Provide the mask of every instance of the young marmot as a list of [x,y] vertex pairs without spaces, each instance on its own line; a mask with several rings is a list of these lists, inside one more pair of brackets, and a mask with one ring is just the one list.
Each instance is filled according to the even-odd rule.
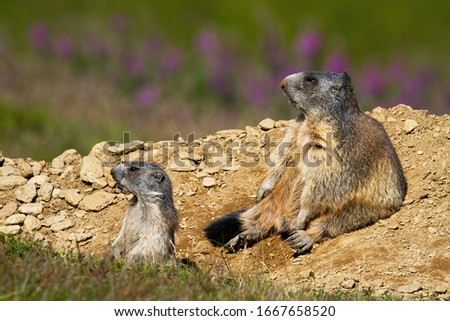
[[406,183],[398,156],[383,126],[378,122],[360,111],[349,76],[345,72],[341,74],[328,72],[306,71],[288,76],[282,81],[281,86],[290,103],[301,112],[278,149],[278,161],[258,190],[255,207],[231,213],[211,223],[205,230],[206,237],[215,245],[223,245],[233,251],[238,247],[249,242],[255,242],[274,234],[281,234],[287,243],[300,254],[309,251],[316,242],[358,229],[390,216],[401,208],[406,191]]
[[178,214],[173,202],[171,181],[163,169],[156,165],[142,162],[129,162],[118,165],[111,170],[111,174],[117,183],[117,187],[134,195],[131,200],[120,231],[117,237],[112,244],[112,252],[116,258],[122,258],[129,262],[150,262],[154,264],[159,264],[168,261],[175,261],[175,251],[174,234],[178,224]]

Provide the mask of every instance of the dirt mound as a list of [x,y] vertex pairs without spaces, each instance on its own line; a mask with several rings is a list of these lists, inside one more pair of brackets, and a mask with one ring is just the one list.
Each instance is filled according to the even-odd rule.
[[256,127],[247,127],[243,130],[225,130],[202,138],[152,143],[135,141],[122,144],[98,143],[87,156],[83,157],[74,150],[67,151],[49,163],[27,159],[10,159],[0,156],[0,232],[28,234],[63,251],[75,249],[77,242],[83,252],[101,255],[106,251],[119,230],[129,197],[115,188],[109,173],[110,168],[122,160],[142,159],[162,164],[173,181],[175,202],[180,214],[180,227],[176,235],[177,255],[181,258],[188,258],[205,268],[246,273],[267,273],[270,278],[288,286],[313,286],[328,289],[371,289],[376,294],[392,293],[411,298],[419,296],[450,298],[450,238],[449,183],[450,119],[449,115],[437,116],[401,105],[390,109],[375,108],[370,114],[385,126],[401,159],[408,182],[408,192],[402,209],[388,219],[380,221],[369,227],[315,245],[310,254],[294,258],[292,250],[276,235],[235,254],[228,254],[210,245],[204,237],[202,230],[213,219],[233,210],[249,207],[253,204],[256,191],[266,174],[268,166],[273,165],[270,154],[284,136],[288,122],[265,119]]

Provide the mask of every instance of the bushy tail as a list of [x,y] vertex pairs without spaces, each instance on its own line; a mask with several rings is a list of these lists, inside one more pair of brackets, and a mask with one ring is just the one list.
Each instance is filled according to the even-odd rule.
[[222,246],[235,237],[243,231],[243,227],[241,222],[239,218],[246,209],[232,212],[220,218],[215,220],[208,225],[204,230],[205,235],[208,240],[215,246]]

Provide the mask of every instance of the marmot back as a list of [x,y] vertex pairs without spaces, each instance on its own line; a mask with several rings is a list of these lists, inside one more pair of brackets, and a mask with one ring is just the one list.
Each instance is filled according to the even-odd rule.
[[359,229],[391,215],[401,207],[406,191],[406,183],[400,162],[393,146],[386,132],[380,123],[360,111],[349,76],[345,73],[340,74],[328,72],[306,71],[286,77],[281,84],[282,89],[290,102],[300,113],[295,124],[288,132],[277,150],[278,161],[258,190],[257,204],[249,209],[232,213],[210,224],[205,230],[207,238],[215,245],[223,245],[232,250],[248,242],[256,242],[273,234],[281,234],[288,244],[300,254],[309,251],[315,242]]
[[172,185],[169,177],[162,168],[154,164],[139,162],[131,162],[118,165],[111,170],[112,175],[117,184],[117,187],[134,195],[131,200],[120,231],[112,246],[113,253],[116,258],[122,258],[130,262],[144,261],[156,264],[175,260],[175,247],[174,234],[178,224],[178,214],[173,202]]

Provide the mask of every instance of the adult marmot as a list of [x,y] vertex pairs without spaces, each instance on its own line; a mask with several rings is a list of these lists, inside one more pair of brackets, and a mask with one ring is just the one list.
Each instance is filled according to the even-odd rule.
[[231,213],[211,223],[205,230],[206,237],[215,245],[223,245],[233,251],[238,247],[249,242],[255,242],[274,234],[281,234],[287,243],[300,254],[309,251],[316,242],[358,229],[390,216],[401,208],[406,191],[406,183],[400,161],[384,128],[380,123],[360,111],[349,76],[345,72],[341,74],[328,72],[304,71],[287,77],[282,81],[281,86],[290,103],[301,112],[276,152],[279,156],[276,166],[272,168],[257,192],[257,204],[250,208]]

